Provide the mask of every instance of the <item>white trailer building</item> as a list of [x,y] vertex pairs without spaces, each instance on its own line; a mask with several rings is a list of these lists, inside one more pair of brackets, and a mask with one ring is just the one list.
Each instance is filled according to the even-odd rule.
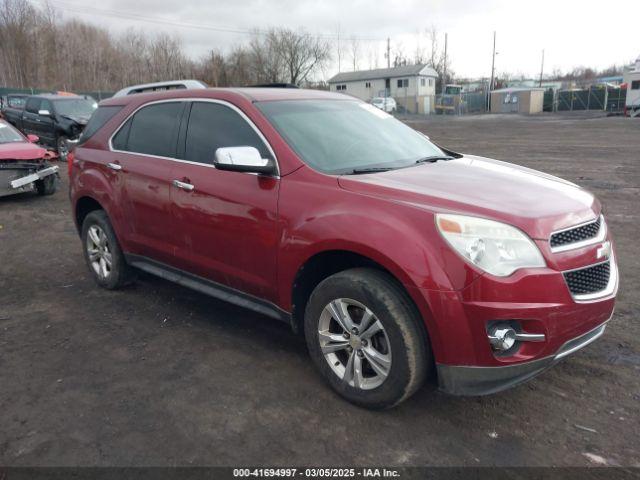
[[436,91],[436,80],[438,75],[434,69],[423,64],[416,64],[390,68],[338,73],[329,80],[330,91],[347,94],[369,102],[373,97],[393,97],[397,104],[412,113],[431,113],[434,108],[434,102]]
[[627,85],[626,108],[627,113],[632,116],[640,116],[640,55],[634,64],[624,72],[624,81]]

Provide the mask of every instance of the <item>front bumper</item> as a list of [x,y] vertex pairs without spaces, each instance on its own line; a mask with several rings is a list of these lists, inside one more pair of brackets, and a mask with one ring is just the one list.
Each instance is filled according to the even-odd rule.
[[478,396],[492,394],[512,387],[532,379],[565,357],[593,342],[603,334],[609,320],[586,333],[568,341],[553,355],[531,361],[504,366],[488,367],[437,365],[437,370],[440,390],[446,393],[457,395]]

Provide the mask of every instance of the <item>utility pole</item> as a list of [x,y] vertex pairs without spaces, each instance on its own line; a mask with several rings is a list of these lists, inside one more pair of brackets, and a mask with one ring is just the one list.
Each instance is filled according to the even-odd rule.
[[494,82],[495,67],[496,45],[496,31],[494,31],[493,34],[493,48],[492,61],[491,74],[491,78],[489,86],[489,91],[493,90]]
[[491,77],[489,85],[489,91],[487,96],[488,106],[488,110],[490,110],[491,100],[491,92],[493,89],[494,80],[495,66],[495,57],[496,53],[495,49],[496,45],[496,31],[494,31],[493,34],[493,51],[492,58]]
[[540,88],[542,85],[543,76],[544,66],[544,59],[545,51],[543,48],[542,53],[541,69],[540,73],[539,86]]
[[442,94],[445,94],[446,89],[445,88],[446,83],[447,61],[447,53],[448,35],[449,34],[445,33],[444,55],[443,69],[442,88]]
[[387,50],[386,54],[387,58],[387,68],[390,68],[390,37],[388,37],[387,40]]

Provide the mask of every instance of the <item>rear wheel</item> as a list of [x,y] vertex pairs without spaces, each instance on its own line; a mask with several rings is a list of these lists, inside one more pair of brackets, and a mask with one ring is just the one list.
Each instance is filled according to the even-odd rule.
[[82,238],[85,260],[96,282],[101,286],[108,289],[116,289],[125,285],[131,281],[132,277],[131,268],[127,264],[107,215],[103,210],[96,210],[89,213],[84,220],[82,227]]
[[396,281],[385,273],[373,269],[357,268],[338,273],[322,281],[312,294],[305,311],[305,336],[311,356],[319,370],[335,391],[351,402],[369,408],[379,409],[392,407],[412,395],[423,383],[431,364],[428,341],[421,330],[421,319],[406,293]]

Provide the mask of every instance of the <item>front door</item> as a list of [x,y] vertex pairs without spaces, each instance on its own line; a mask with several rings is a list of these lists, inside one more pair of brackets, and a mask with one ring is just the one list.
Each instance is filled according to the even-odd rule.
[[248,119],[232,105],[221,102],[204,101],[193,103],[190,108],[187,127],[181,131],[179,155],[184,161],[176,163],[173,173],[175,181],[180,182],[171,188],[174,228],[179,240],[175,255],[179,267],[192,273],[253,295],[275,301],[276,297],[276,270],[278,237],[277,206],[280,179],[254,174],[218,170],[212,165],[216,149],[221,147],[252,146],[258,149],[264,158],[273,158],[273,153]]
[[24,134],[29,134],[38,135],[37,131],[38,129],[39,116],[38,113],[42,100],[39,98],[33,97],[35,98],[29,98],[26,103],[24,112],[22,114],[22,130]]
[[40,137],[40,142],[52,146],[56,146],[56,136],[54,118],[55,111],[54,113],[52,102],[46,99],[43,99],[38,110],[50,112],[48,115],[41,115],[38,113],[36,120],[36,133],[34,133]]

